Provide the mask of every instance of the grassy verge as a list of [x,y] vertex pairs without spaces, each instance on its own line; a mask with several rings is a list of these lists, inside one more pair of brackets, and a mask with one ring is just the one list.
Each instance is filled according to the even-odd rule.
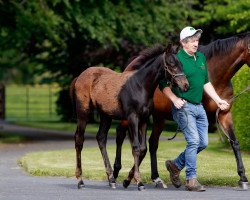
[[[210,142],[209,147],[198,156],[198,175],[199,179],[203,184],[208,185],[231,186],[236,186],[239,179],[236,169],[236,162],[232,150],[226,148],[217,140],[212,139]],[[75,165],[75,152],[73,148],[68,150],[53,151],[30,153],[26,155],[19,160],[19,164],[24,167],[27,172],[33,175],[40,176],[59,176],[74,177]],[[106,176],[104,166],[99,149],[97,147],[84,148],[82,154],[82,166],[84,179],[99,180],[106,180]],[[165,167],[165,160],[174,158],[185,148],[185,142],[177,140],[175,141],[161,141],[159,147],[157,155],[158,155],[158,166],[160,175],[169,185],[170,183],[169,175]],[[131,148],[129,144],[124,144],[122,155],[122,168],[118,180],[119,183],[126,177],[133,163],[133,158],[131,152]],[[148,153],[141,165],[140,170],[143,182],[151,183],[150,174],[150,164],[149,153]],[[108,145],[108,151],[112,166],[115,158],[115,145]],[[250,161],[249,154],[243,153],[243,161],[247,172],[250,172]],[[180,175],[184,182],[185,175],[183,170]]]
[[2,132],[0,132],[0,144],[3,143],[18,143],[26,141],[26,138],[17,134],[10,134]]
[[[46,129],[68,131],[74,133],[76,129],[76,123],[71,123],[56,121],[18,121],[14,122],[10,122],[17,125]],[[177,126],[175,122],[171,121],[167,121],[165,122],[165,126],[168,130],[167,131],[163,131],[161,135],[162,136],[170,138],[175,134],[171,131],[175,131],[177,128]],[[99,124],[88,124],[86,128],[86,132],[92,134],[96,134],[98,130]],[[120,121],[113,121],[112,124],[108,134],[112,136],[115,136],[116,134],[116,127],[118,126],[118,122]],[[149,129],[147,132],[149,136],[151,133],[151,128],[149,124]],[[210,137],[217,137],[217,135],[215,134],[210,134]],[[182,134],[180,132],[177,136],[178,137],[176,138],[181,137]]]

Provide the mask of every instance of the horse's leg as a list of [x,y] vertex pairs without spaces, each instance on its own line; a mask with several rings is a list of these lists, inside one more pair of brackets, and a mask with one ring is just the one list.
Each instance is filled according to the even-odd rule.
[[[146,137],[146,132],[147,126],[146,122],[144,122],[140,124],[139,131],[138,139],[139,145],[139,151],[140,149],[138,164],[138,173],[140,176],[139,171],[139,167],[146,154],[147,150]],[[145,188],[141,181],[139,183],[138,181],[138,177],[136,173],[136,168],[135,163],[133,167],[130,171],[127,179],[125,181],[124,179],[123,185],[126,189],[127,188],[133,178],[133,176],[136,181],[138,186],[138,190],[144,190]],[[132,142],[132,135],[130,135],[130,139]],[[129,134],[131,134],[130,132],[129,130]]]
[[160,179],[158,171],[157,160],[157,151],[159,143],[159,138],[163,130],[164,126],[164,118],[161,118],[153,116],[153,125],[152,132],[149,139],[149,148],[151,163],[151,179],[156,183],[156,187],[165,188],[167,188],[167,186],[164,182],[164,181]]
[[87,122],[87,119],[85,114],[83,113],[78,113],[77,118],[77,129],[74,136],[75,140],[76,158],[76,170],[75,174],[77,179],[79,180],[78,185],[79,190],[80,188],[84,187],[84,184],[82,179],[82,175],[81,158],[81,152],[83,147],[84,139],[84,135]]
[[240,150],[240,146],[238,141],[235,135],[233,127],[232,116],[231,112],[225,112],[221,111],[219,114],[219,120],[223,128],[228,135],[230,143],[234,152],[237,164],[237,168],[238,174],[240,177],[239,184],[243,189],[247,189],[248,187],[248,180],[245,174],[245,170],[242,159]]
[[113,173],[115,180],[118,176],[119,172],[122,167],[121,162],[121,153],[122,145],[126,136],[126,132],[128,128],[127,120],[126,123],[123,121],[117,126],[116,131],[116,156],[114,164],[114,171]]
[[110,187],[115,188],[116,188],[116,183],[113,174],[113,170],[110,163],[107,152],[106,148],[107,140],[107,136],[112,120],[111,118],[103,114],[101,114],[100,119],[100,124],[98,132],[96,138],[102,155],[108,179]]

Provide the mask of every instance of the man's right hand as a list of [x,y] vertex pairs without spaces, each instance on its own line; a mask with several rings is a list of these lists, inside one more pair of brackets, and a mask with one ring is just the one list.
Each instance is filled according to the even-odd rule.
[[165,87],[163,90],[163,92],[172,102],[177,109],[180,109],[186,102],[187,101],[178,97],[173,93],[169,87]]

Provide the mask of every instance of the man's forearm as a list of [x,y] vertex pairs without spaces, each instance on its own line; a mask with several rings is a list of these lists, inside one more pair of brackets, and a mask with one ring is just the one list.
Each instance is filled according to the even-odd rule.
[[221,99],[216,92],[213,86],[210,82],[209,82],[205,84],[204,86],[204,90],[217,104]]
[[170,87],[165,87],[162,92],[173,102],[176,101],[177,97],[172,91]]

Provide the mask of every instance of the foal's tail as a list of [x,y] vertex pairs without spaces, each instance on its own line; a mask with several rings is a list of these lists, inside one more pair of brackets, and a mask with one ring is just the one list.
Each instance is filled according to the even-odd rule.
[[76,100],[75,96],[76,98],[75,93],[75,85],[77,78],[76,76],[75,80],[74,78],[70,85],[70,95],[73,108],[73,118],[76,118]]

